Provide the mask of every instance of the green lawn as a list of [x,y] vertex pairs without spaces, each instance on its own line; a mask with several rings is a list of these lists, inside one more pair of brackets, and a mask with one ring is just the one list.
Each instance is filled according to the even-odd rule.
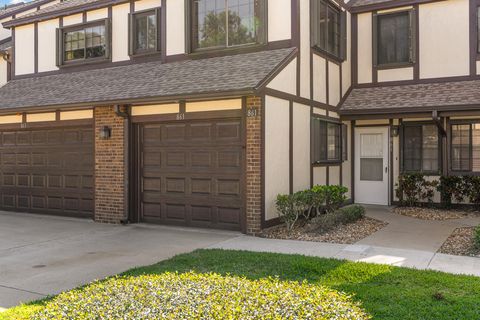
[[[327,259],[290,255],[213,250],[200,250],[189,254],[181,255],[158,264],[128,271],[123,275],[132,276],[144,274],[159,274],[166,271],[179,272],[193,271],[200,272],[214,272],[224,274],[241,275],[251,279],[256,279],[271,276],[277,276],[281,279],[300,281],[306,280],[310,283],[325,285],[354,295],[356,300],[361,301],[365,309],[376,319],[480,319],[480,277],[458,276],[432,271],[419,271],[410,269]],[[0,320],[11,319],[28,319],[28,314],[36,308],[41,308],[42,301],[34,304],[19,307],[0,314]]]

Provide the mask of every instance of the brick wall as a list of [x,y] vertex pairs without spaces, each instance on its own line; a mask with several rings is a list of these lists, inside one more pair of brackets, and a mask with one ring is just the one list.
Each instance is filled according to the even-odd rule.
[[247,97],[247,108],[255,108],[259,111],[256,117],[247,117],[246,124],[247,129],[246,136],[246,159],[247,163],[246,182],[247,187],[246,194],[246,215],[247,233],[253,235],[258,234],[261,230],[262,197],[261,150],[261,145],[262,141],[261,137],[262,133],[261,127],[262,107],[262,101],[260,97]]
[[[124,190],[125,167],[124,158],[124,119],[115,114],[113,107],[96,107],[94,112],[95,124],[95,221],[105,223],[119,223],[124,216],[125,204],[126,204]],[[106,140],[100,139],[99,135],[100,129],[106,126],[111,127],[111,138]]]

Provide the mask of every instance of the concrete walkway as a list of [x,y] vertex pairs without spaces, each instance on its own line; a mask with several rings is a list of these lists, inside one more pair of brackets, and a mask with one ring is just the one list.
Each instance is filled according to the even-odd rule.
[[336,244],[289,240],[281,240],[258,238],[246,236],[241,236],[210,246],[212,248],[293,254],[358,261],[414,268],[425,270],[434,270],[457,274],[463,274],[480,276],[480,258],[456,256],[437,253],[438,250],[453,231],[457,228],[468,226],[475,226],[480,224],[480,218],[471,218],[442,221],[426,221],[394,214],[387,207],[367,206],[367,216],[388,222],[389,225],[370,236],[352,245]]

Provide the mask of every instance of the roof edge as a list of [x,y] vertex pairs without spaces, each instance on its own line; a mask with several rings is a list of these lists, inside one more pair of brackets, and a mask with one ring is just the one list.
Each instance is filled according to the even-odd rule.
[[458,104],[456,105],[432,106],[403,107],[399,108],[383,109],[373,109],[349,110],[345,110],[339,109],[339,114],[347,116],[376,115],[406,114],[422,113],[436,111],[467,111],[476,110],[480,109],[480,104]]
[[6,18],[7,17],[12,16],[18,13],[29,10],[42,5],[54,1],[52,0],[41,0],[41,1],[34,2],[36,1],[32,1],[32,3],[25,3],[25,5],[23,6],[19,6],[19,8],[15,10],[13,10],[9,12],[4,14],[0,14],[0,19]]
[[291,62],[296,58],[298,57],[298,53],[299,51],[297,47],[293,48],[292,52],[287,55],[269,74],[256,85],[254,89],[258,92],[259,91],[263,89]]
[[[37,15],[33,16],[27,16],[11,20],[3,23],[4,28],[9,28],[23,25],[31,23],[36,22],[53,19],[63,16],[79,13],[88,10],[92,10],[104,8],[110,5],[114,5],[126,3],[130,2],[130,0],[100,0],[93,3],[82,4],[77,6],[65,8],[64,9],[60,8],[56,10],[49,12],[41,13]],[[44,0],[48,2],[52,0]]]
[[423,4],[435,2],[445,1],[447,0],[392,0],[381,3],[376,3],[365,5],[360,5],[356,6],[357,0],[350,8],[351,13],[363,13],[372,11],[379,10],[391,9],[405,6],[419,4]]

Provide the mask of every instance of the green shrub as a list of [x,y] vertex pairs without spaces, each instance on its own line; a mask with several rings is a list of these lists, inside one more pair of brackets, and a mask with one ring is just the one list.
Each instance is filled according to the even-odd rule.
[[463,179],[463,192],[464,196],[468,199],[470,203],[474,204],[477,208],[477,209],[480,208],[480,177],[476,176],[464,176]]
[[420,204],[421,201],[425,201],[429,203],[433,203],[434,191],[438,183],[437,181],[427,181],[424,175],[419,173],[414,173],[410,174],[404,174],[399,176],[399,181],[397,185],[396,193],[397,197],[402,205],[413,206],[421,205]]
[[474,233],[474,242],[475,248],[480,250],[480,225],[476,227]]
[[289,195],[277,195],[276,202],[276,206],[279,217],[286,225],[288,233],[292,231],[299,218],[303,215],[305,215],[305,213],[309,208],[307,201],[306,196],[304,192],[299,192]]
[[456,176],[441,176],[437,187],[437,191],[441,194],[442,204],[444,207],[449,208],[452,206],[452,199],[454,199],[458,202],[464,202],[464,190],[463,181],[462,177]]
[[330,213],[333,212],[339,208],[345,203],[346,199],[346,195],[349,189],[343,186],[337,185],[324,186],[317,185],[312,188],[313,193],[317,194],[318,199],[321,199],[323,203],[321,207],[317,207],[317,214],[324,212]]
[[311,231],[326,232],[338,226],[343,224],[347,224],[355,222],[361,219],[365,216],[365,211],[364,207],[357,205],[352,205],[339,209],[334,212],[320,215],[312,219],[310,223],[307,227],[307,231]]
[[122,277],[112,278],[106,281],[94,283],[80,290],[75,290],[61,294],[46,304],[45,308],[33,315],[32,320],[81,319],[89,320],[99,319],[278,319],[371,319],[349,295],[321,286],[269,278],[254,280],[232,276],[224,276],[216,274],[197,274],[192,272],[183,274],[166,273],[159,275],[147,275],[136,277]]

